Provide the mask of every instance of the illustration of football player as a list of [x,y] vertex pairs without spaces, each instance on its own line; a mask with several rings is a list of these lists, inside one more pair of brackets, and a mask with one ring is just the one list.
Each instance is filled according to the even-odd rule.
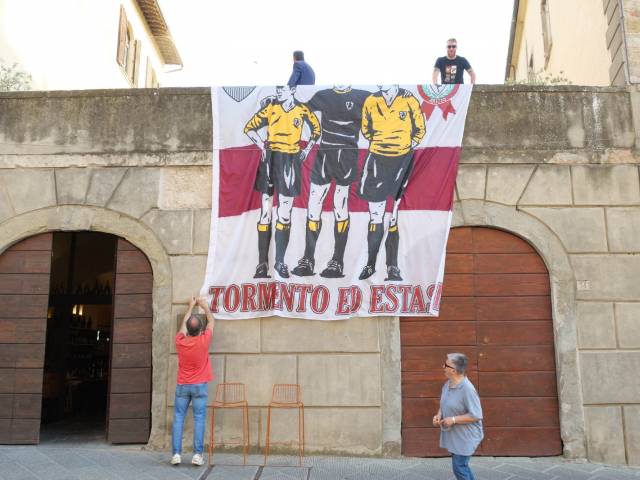
[[[307,106],[296,101],[294,97],[296,87],[276,86],[276,101],[262,107],[246,124],[244,132],[261,151],[261,157],[254,188],[262,194],[260,219],[257,225],[259,259],[254,278],[268,278],[268,253],[271,236],[271,215],[274,187],[278,194],[277,219],[275,229],[276,256],[274,268],[281,278],[289,278],[288,268],[284,259],[290,236],[292,210],[294,198],[300,194],[301,186],[301,166],[321,134],[319,120]],[[300,143],[305,122],[309,125],[311,133],[306,147],[302,150]],[[258,132],[266,126],[266,140]]]
[[366,279],[374,274],[377,255],[384,235],[383,223],[387,198],[392,196],[394,203],[385,244],[386,250],[387,276],[384,281],[402,281],[398,262],[399,235],[398,228],[398,208],[410,177],[413,166],[413,151],[425,135],[425,120],[417,99],[409,92],[396,85],[379,85],[380,91],[370,95],[365,101],[363,108],[362,134],[370,141],[369,149],[358,188],[358,194],[369,203],[370,220],[367,234],[368,256],[367,262],[358,279]]
[[350,85],[336,85],[331,89],[320,90],[307,102],[307,106],[313,111],[321,112],[322,135],[319,144],[319,148],[312,167],[310,191],[308,202],[307,218],[304,254],[292,272],[296,276],[310,276],[314,274],[316,244],[322,227],[321,213],[324,201],[329,191],[332,180],[336,184],[333,197],[334,227],[334,252],[326,267],[319,275],[328,278],[343,278],[343,262],[349,229],[349,209],[348,202],[350,186],[358,177],[358,140],[362,117],[362,108],[365,100],[371,93],[367,91],[352,89]]

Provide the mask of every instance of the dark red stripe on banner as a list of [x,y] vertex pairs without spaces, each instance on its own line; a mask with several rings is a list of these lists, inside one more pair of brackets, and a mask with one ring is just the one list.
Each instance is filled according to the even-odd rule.
[[[447,211],[452,209],[454,185],[457,173],[457,167],[460,154],[460,147],[431,147],[415,151],[413,172],[400,207],[401,210],[436,210]],[[243,147],[220,150],[220,174],[219,217],[236,216],[248,211],[260,208],[260,193],[253,188],[260,158],[260,150],[254,146]],[[303,165],[302,193],[294,201],[294,207],[306,208],[309,195],[310,177],[311,169],[318,150],[316,145]],[[351,187],[349,202],[349,209],[353,212],[368,212],[368,203],[357,195],[358,179]],[[323,204],[323,211],[333,211],[332,202],[334,188],[333,184]],[[359,150],[359,168],[361,172],[367,154],[367,150]],[[387,200],[387,210],[391,212],[392,200]]]

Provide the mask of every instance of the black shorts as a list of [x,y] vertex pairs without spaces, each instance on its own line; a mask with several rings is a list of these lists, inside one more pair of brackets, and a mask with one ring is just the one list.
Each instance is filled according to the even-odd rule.
[[328,149],[321,146],[315,158],[311,174],[311,182],[317,185],[326,185],[335,179],[337,185],[344,186],[349,186],[357,179],[358,169],[358,149],[349,147]]
[[274,192],[274,187],[278,194],[291,197],[295,197],[299,195],[301,190],[301,165],[300,152],[292,154],[266,150],[263,158],[261,158],[254,186],[255,190],[272,196]]
[[361,198],[371,202],[377,202],[386,201],[389,196],[396,200],[401,198],[408,183],[413,167],[413,150],[401,156],[387,156],[369,152],[367,156],[358,188],[358,193]]

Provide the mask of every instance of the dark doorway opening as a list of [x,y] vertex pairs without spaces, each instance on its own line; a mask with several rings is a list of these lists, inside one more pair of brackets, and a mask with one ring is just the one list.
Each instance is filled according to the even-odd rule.
[[90,232],[58,232],[53,234],[49,304],[47,319],[45,356],[43,378],[41,441],[102,442],[106,441],[113,311],[113,295],[117,237],[109,234]]

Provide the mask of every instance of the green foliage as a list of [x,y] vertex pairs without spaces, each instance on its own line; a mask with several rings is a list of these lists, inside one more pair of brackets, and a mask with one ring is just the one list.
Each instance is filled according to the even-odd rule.
[[505,83],[508,85],[545,85],[549,86],[560,85],[572,85],[571,81],[564,77],[564,71],[560,71],[557,76],[543,70],[538,70],[529,73],[527,79],[515,80],[510,80]]
[[23,71],[19,68],[17,63],[10,65],[4,63],[0,59],[0,91],[23,91],[30,90],[32,78],[29,74]]

